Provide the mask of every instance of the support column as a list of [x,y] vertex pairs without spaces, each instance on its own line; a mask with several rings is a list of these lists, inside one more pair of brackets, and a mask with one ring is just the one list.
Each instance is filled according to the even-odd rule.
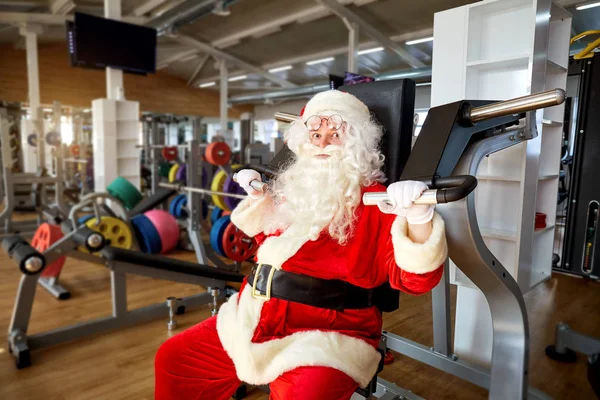
[[[38,50],[37,41],[37,36],[42,33],[43,29],[41,25],[25,24],[20,27],[20,34],[25,37],[27,61],[28,91],[28,99],[31,112],[31,119],[24,122],[22,126],[22,135],[21,135],[23,154],[24,172],[35,173],[38,167],[43,167],[45,163],[45,157],[43,123],[43,116],[41,108],[41,102],[39,78]],[[27,137],[32,133],[36,133],[38,138],[36,149],[27,143]]]
[[228,116],[227,112],[228,98],[228,74],[226,62],[224,59],[219,62],[220,78],[220,117],[221,135],[226,137]]
[[[123,71],[107,67],[106,70],[106,76],[107,98],[111,100],[123,100],[124,98]],[[121,0],[104,0],[104,5],[105,17],[115,20],[121,20],[122,15],[121,10]]]
[[358,56],[359,36],[360,30],[359,25],[355,23],[351,23],[346,20],[344,20],[349,32],[348,47],[348,72],[358,73]]

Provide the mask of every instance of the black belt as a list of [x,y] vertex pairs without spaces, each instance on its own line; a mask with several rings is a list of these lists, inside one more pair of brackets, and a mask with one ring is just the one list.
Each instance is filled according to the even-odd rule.
[[252,288],[253,297],[267,300],[271,298],[276,298],[316,307],[336,310],[369,308],[374,305],[373,296],[374,290],[362,288],[341,280],[329,280],[278,270],[267,264],[260,264],[254,267],[248,279],[248,283]]

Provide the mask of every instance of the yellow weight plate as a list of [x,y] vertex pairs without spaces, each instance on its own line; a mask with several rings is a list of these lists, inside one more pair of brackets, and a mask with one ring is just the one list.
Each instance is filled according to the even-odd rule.
[[107,241],[110,241],[110,246],[125,249],[131,249],[133,246],[133,235],[128,225],[120,219],[108,216],[101,216],[99,225],[96,222],[96,218],[92,218],[85,222],[86,226],[92,230],[101,233]]
[[[223,170],[219,170],[215,175],[211,183],[211,189],[209,190],[222,192],[225,182],[227,178],[227,174]],[[212,194],[212,198],[215,205],[220,208],[224,210],[229,210],[225,204],[223,197],[220,195]]]
[[170,168],[169,172],[168,179],[170,183],[172,183],[176,181],[176,175],[179,168],[180,167],[178,163],[176,163]]

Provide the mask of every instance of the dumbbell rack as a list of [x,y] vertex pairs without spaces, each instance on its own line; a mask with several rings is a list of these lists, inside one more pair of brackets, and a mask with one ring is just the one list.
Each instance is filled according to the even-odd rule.
[[[63,197],[62,164],[57,159],[56,166],[56,176],[47,176],[44,168],[36,174],[28,173],[13,173],[12,169],[15,161],[12,154],[15,149],[10,145],[10,125],[6,119],[0,117],[0,145],[2,153],[2,166],[4,194],[4,209],[0,214],[0,235],[23,232],[32,233],[42,221],[44,212],[52,214],[59,212],[67,212]],[[16,207],[15,190],[17,185],[32,185],[32,203],[36,206],[37,216],[36,220],[20,221],[12,221],[13,213]],[[47,206],[46,185],[54,185],[54,192],[55,204]]]

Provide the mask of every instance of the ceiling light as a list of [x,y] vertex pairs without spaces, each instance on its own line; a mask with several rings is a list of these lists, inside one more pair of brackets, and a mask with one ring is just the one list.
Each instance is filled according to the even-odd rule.
[[306,65],[313,65],[330,61],[332,61],[336,58],[332,57],[327,57],[329,58],[325,58],[311,61],[307,62],[306,61]]
[[358,55],[368,54],[371,53],[383,51],[385,49],[382,47],[377,47],[375,48],[374,48],[358,51]]
[[292,69],[292,66],[290,65],[286,66],[280,67],[270,69],[269,72],[272,73],[288,70]]
[[594,3],[590,3],[577,6],[576,5],[576,10],[582,10],[596,7],[600,6],[600,2],[596,2]]
[[200,88],[204,88],[209,87],[216,85],[216,82],[212,81],[214,82],[210,82],[204,83],[199,85]]
[[431,84],[431,82],[426,82],[422,83],[417,83],[416,86],[430,86]]
[[220,16],[229,16],[230,14],[230,10],[228,10],[227,6],[227,2],[224,0],[220,1],[217,1],[214,8],[212,9],[213,14]]
[[247,75],[242,75],[234,77],[228,79],[228,81],[232,82],[246,79],[247,77]]
[[427,38],[418,39],[414,40],[406,41],[406,45],[411,45],[433,41],[434,39],[433,37],[429,37]]

